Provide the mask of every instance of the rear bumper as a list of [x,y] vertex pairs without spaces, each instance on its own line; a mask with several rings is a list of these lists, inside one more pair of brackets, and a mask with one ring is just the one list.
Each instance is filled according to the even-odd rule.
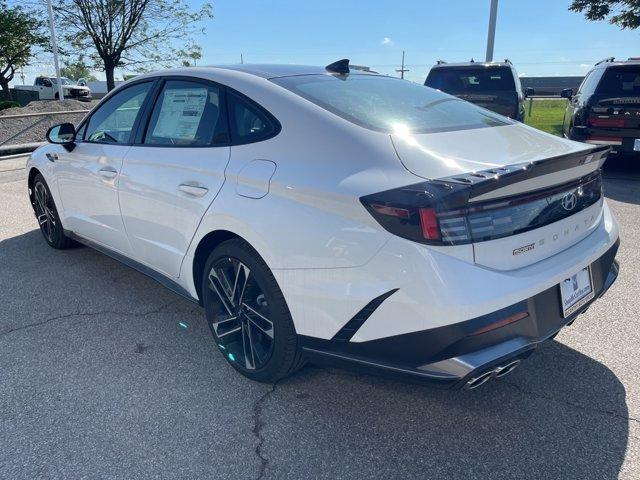
[[582,127],[577,128],[573,127],[569,139],[594,145],[601,146],[605,145],[611,147],[610,154],[635,155],[640,155],[640,151],[634,150],[635,140],[640,138],[640,131],[636,130],[607,130]]
[[[559,287],[556,285],[528,298],[500,310],[468,320],[435,328],[362,342],[323,339],[300,335],[301,347],[307,359],[314,363],[364,371],[370,373],[391,375],[411,380],[424,381],[447,388],[461,388],[471,380],[529,356],[540,343],[552,337],[563,327],[570,324],[596,300],[604,294],[617,278],[618,268],[615,258],[619,244],[618,240],[603,255],[591,263],[592,278],[595,298],[566,319],[562,315]],[[506,326],[480,334],[476,332],[501,319],[522,311],[527,311],[528,316]]]

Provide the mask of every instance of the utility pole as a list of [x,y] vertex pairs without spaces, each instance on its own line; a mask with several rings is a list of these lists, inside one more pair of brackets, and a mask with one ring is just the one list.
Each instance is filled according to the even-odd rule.
[[498,0],[491,0],[490,13],[488,33],[486,55],[486,62],[493,62],[494,47],[495,33],[497,16]]
[[401,75],[401,79],[404,79],[404,73],[410,71],[407,69],[405,69],[405,52],[403,49],[402,56],[402,62],[401,69],[396,69],[396,72],[399,72]]
[[240,57],[241,62],[239,63],[243,64],[243,55],[241,52]]
[[50,40],[51,46],[53,51],[54,63],[56,74],[59,100],[64,100],[64,97],[61,79],[60,76],[60,71],[58,57],[58,49],[56,40],[55,25],[52,5],[51,0],[47,0],[47,4],[51,37]]

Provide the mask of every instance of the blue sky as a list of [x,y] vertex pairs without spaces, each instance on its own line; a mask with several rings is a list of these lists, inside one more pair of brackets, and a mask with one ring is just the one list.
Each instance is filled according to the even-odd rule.
[[[417,0],[411,1],[363,0],[213,0],[215,18],[206,24],[207,34],[198,40],[204,49],[201,64],[238,63],[242,52],[246,63],[291,63],[323,65],[340,58],[349,57],[353,63],[368,65],[382,73],[394,74],[400,63],[402,50],[406,50],[406,62],[410,71],[405,77],[422,83],[430,67],[436,60],[463,61],[473,58],[483,60],[485,53],[490,0]],[[520,75],[582,75],[598,60],[608,56],[623,58],[640,55],[640,31],[624,31],[605,22],[589,22],[582,16],[568,11],[569,0],[500,0],[495,48],[495,59],[511,58]]]
[[[204,48],[204,64],[238,62],[241,51],[246,62],[308,63],[322,65],[339,58],[348,57],[355,63],[367,65],[381,72],[392,73],[399,67],[402,50],[406,51],[406,62],[411,70],[407,75],[411,80],[423,81],[431,65],[439,58],[454,61],[484,59],[490,0],[423,0],[419,1],[351,0],[302,1],[296,0],[219,0],[214,3],[214,18],[207,26],[208,35],[201,42]],[[568,11],[569,0],[500,0],[499,5],[495,49],[495,59],[511,58],[521,75],[583,75],[595,61],[608,56],[624,58],[640,55],[640,32],[623,31],[607,23],[589,22],[583,16]]]

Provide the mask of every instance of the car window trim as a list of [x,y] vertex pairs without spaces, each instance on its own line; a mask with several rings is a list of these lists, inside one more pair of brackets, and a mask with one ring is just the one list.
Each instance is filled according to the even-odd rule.
[[124,91],[129,88],[146,83],[150,83],[151,87],[146,96],[133,124],[130,134],[128,142],[124,143],[111,143],[90,141],[84,138],[87,128],[83,133],[83,138],[80,139],[76,138],[76,143],[85,143],[97,145],[112,145],[129,146],[133,145],[132,140],[134,137],[133,135],[137,130],[138,125],[142,118],[142,115],[149,100],[151,94],[154,90],[157,79],[153,78],[146,78],[132,82],[113,90],[106,95],[78,125],[76,131],[78,132],[88,125],[93,115],[113,97],[117,94]]
[[[236,90],[227,86],[227,99],[228,131],[231,143],[231,146],[245,145],[262,142],[276,137],[282,131],[282,126],[278,119],[268,110],[256,101]],[[232,96],[236,96],[241,101],[247,104],[255,109],[269,121],[273,127],[273,131],[271,134],[248,141],[244,141],[234,138],[233,131],[233,113],[230,103]]]
[[[183,75],[171,75],[159,77],[143,113],[143,116],[136,132],[132,146],[152,148],[208,148],[229,147],[231,144],[230,138],[231,138],[227,111],[227,95],[226,86],[215,81],[198,77]],[[145,144],[144,139],[150,124],[152,114],[157,102],[164,87],[168,81],[185,81],[197,83],[218,88],[220,99],[220,117],[223,122],[223,133],[226,134],[226,141],[219,143],[207,145],[175,145]]]

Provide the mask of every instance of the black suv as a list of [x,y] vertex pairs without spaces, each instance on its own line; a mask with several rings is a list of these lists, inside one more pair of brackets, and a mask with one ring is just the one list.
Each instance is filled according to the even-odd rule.
[[640,58],[618,61],[611,57],[599,62],[589,71],[575,94],[572,89],[562,90],[561,97],[569,99],[564,118],[563,131],[565,137],[575,140],[600,145],[611,145],[613,153],[640,155]]
[[524,95],[518,75],[511,62],[508,59],[501,63],[484,63],[471,61],[466,63],[453,63],[449,64],[440,60],[431,69],[425,82],[426,86],[454,95],[462,99],[514,119],[522,121],[524,117],[524,98],[533,94],[533,89],[528,88]]

